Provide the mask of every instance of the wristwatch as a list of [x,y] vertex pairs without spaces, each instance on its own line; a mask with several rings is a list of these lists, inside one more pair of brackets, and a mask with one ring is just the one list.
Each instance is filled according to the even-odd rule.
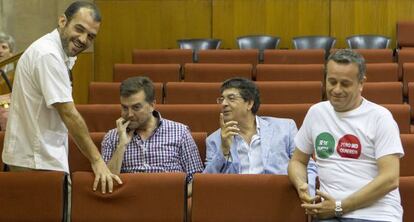
[[341,201],[336,201],[335,204],[335,216],[338,217],[342,217],[343,214],[342,203]]

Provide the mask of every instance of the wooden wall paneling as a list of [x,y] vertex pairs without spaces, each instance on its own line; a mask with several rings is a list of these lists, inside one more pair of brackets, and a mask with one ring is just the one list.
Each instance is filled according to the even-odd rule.
[[112,81],[112,68],[114,63],[130,63],[132,50],[135,48],[148,49],[177,48],[176,40],[182,38],[205,38],[211,37],[211,0],[196,0],[191,1],[173,0],[132,0],[128,1],[116,0],[95,0],[101,11],[103,18],[100,31],[95,43],[95,81]]
[[88,52],[84,52],[78,55],[77,58],[76,63],[72,70],[73,80],[73,94],[74,100],[76,104],[84,104],[88,102],[88,92],[89,82],[93,81],[94,77],[94,57],[93,52],[89,51]]
[[401,0],[397,1],[393,0],[331,0],[331,35],[337,38],[337,47],[342,48],[346,47],[345,39],[347,36],[361,34],[378,34],[388,36],[392,38],[392,41],[390,47],[395,49],[396,29],[396,24],[398,20],[410,20],[414,19],[414,2],[411,0]]
[[292,48],[291,38],[295,36],[302,35],[329,35],[329,0],[292,0],[288,1],[282,0],[213,0],[213,37],[223,39],[223,48],[237,48],[235,40],[239,35],[264,34],[275,35],[281,37],[280,48]]

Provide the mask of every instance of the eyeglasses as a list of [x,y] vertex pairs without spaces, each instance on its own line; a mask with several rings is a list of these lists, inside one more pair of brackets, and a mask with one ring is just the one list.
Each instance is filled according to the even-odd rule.
[[216,101],[217,101],[217,104],[221,104],[225,101],[223,100],[226,100],[231,103],[235,102],[238,98],[243,98],[242,96],[233,94],[231,94],[225,97],[223,96],[218,97]]

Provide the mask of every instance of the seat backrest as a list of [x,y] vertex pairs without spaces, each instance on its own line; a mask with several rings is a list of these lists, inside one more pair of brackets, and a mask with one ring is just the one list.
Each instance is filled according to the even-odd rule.
[[400,134],[401,138],[401,141],[404,149],[404,153],[405,153],[400,162],[400,176],[414,176],[414,134]]
[[178,64],[183,65],[186,63],[193,63],[193,51],[190,49],[184,50],[186,49],[134,49],[132,53],[132,63],[137,64]]
[[414,21],[398,21],[397,24],[397,43],[399,48],[410,47],[414,47],[414,38],[413,40],[414,32]]
[[408,96],[408,85],[410,82],[414,82],[414,60],[411,62],[409,62],[403,63],[403,73],[404,95],[407,96]]
[[165,87],[165,98],[164,103],[167,104],[216,104],[216,100],[220,95],[220,87],[222,83],[218,82],[184,82],[168,82]]
[[[120,84],[122,83],[116,82],[91,82],[89,85],[89,96],[88,103],[91,104],[119,104],[120,102]],[[154,82],[153,85],[154,85],[155,97],[157,103],[163,103],[163,83],[158,82]]]
[[322,64],[262,64],[258,64],[256,67],[256,81],[322,81],[324,73],[324,65]]
[[322,49],[305,49],[303,50],[264,50],[264,59],[263,63],[266,64],[325,64],[325,51]]
[[394,63],[370,63],[366,64],[366,71],[367,81],[370,82],[397,82],[399,77],[398,76],[398,64]]
[[201,160],[202,160],[203,164],[204,164],[206,157],[206,143],[207,133],[205,132],[192,132],[191,134],[196,144],[197,145]]
[[362,92],[362,96],[370,101],[371,101],[378,104],[403,104],[403,87],[401,82],[368,82],[364,84],[364,87]]
[[349,48],[354,49],[383,49],[388,48],[391,40],[389,37],[378,35],[353,35],[355,36],[350,36],[346,38],[346,42]]
[[403,66],[405,70],[405,63],[414,63],[414,50],[410,49],[404,49],[404,48],[398,51],[398,59],[399,73],[399,77],[400,81],[401,79],[405,81],[403,82],[407,82],[407,77],[404,76],[406,75],[405,72],[406,72],[403,68]]
[[301,202],[293,186],[286,175],[271,175],[261,174],[251,175],[229,174],[196,174],[194,178],[193,185],[191,221],[194,222],[249,222],[253,221],[270,222],[286,221],[305,222],[307,218],[301,206]]
[[276,49],[278,46],[280,42],[280,37],[265,35],[246,35],[248,36],[243,36],[237,37],[236,42],[240,50],[241,49],[257,49],[261,50],[268,49]]
[[[0,134],[0,154],[2,154],[4,141],[5,132],[3,131],[1,131]],[[2,160],[2,158],[0,155],[0,171],[1,173],[4,169],[4,164]]]
[[322,83],[318,81],[260,81],[255,83],[259,89],[260,93],[260,99],[262,104],[289,104],[312,103],[316,103],[322,101]]
[[410,106],[407,104],[382,104],[380,105],[386,108],[392,113],[393,117],[398,125],[400,132],[400,134],[406,134],[410,133],[410,121],[411,123],[410,116]]
[[111,129],[116,128],[116,121],[121,115],[121,106],[118,104],[76,104],[76,108],[79,112],[85,121],[87,125],[90,132],[106,132]]
[[413,212],[414,206],[414,176],[410,176],[408,177],[400,177],[399,185],[399,189],[401,197],[401,204],[404,210],[403,218],[403,222],[409,222],[414,221],[414,210]]
[[364,57],[366,63],[392,63],[394,62],[393,53],[392,49],[354,49]]
[[177,41],[178,47],[181,49],[204,50],[209,49],[217,49],[219,48],[221,44],[221,40],[219,39],[180,39],[178,40]]
[[325,57],[328,57],[329,54],[331,49],[335,47],[334,46],[336,42],[336,38],[335,38],[328,36],[301,36],[297,37],[293,37],[292,41],[295,49],[324,49],[325,51]]
[[218,64],[202,63],[204,64],[198,63],[189,63],[184,66],[184,82],[222,82],[227,79],[234,77],[243,77],[248,79],[252,79],[253,65],[251,64]]
[[177,222],[183,222],[185,218],[186,202],[186,175],[183,173],[129,173],[120,175],[123,184],[115,186],[113,193],[102,194],[101,192],[91,192],[91,186],[94,180],[94,176],[92,172],[76,172],[72,174],[72,208],[71,213],[72,221],[145,221],[162,222],[166,221]]
[[[0,172],[0,221],[31,221],[35,222],[40,221],[63,221],[66,195],[65,193],[66,187],[64,172],[52,171],[29,171],[25,172]],[[92,181],[89,185],[90,191],[92,194]]]
[[262,104],[259,109],[258,114],[258,115],[265,116],[270,116],[280,118],[286,118],[293,119],[295,122],[298,129],[300,128],[302,124],[307,112],[311,106],[313,104]]
[[[68,156],[69,168],[70,172],[83,171],[92,171],[91,164],[88,159],[84,156],[78,148],[72,137],[69,137],[69,152]],[[95,144],[99,151],[101,150],[101,143],[106,133],[107,132],[92,132],[91,131],[90,136]]]
[[137,76],[146,76],[154,82],[161,82],[176,81],[180,81],[181,78],[180,73],[180,64],[115,64],[113,70],[113,78],[114,82],[121,82],[126,79],[130,77]]
[[248,49],[244,50],[234,49],[230,49],[226,50],[202,50],[198,51],[198,62],[201,63],[214,63],[235,64],[233,63],[240,64],[251,64],[255,65],[258,63],[258,59],[259,51],[256,49]]

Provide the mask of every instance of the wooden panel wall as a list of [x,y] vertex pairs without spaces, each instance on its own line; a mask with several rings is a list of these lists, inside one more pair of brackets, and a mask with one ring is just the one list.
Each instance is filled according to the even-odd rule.
[[88,90],[89,82],[94,81],[94,57],[93,52],[87,51],[89,52],[84,52],[78,55],[77,58],[76,63],[72,71],[73,79],[73,95],[75,103],[80,104],[84,104],[88,102]]
[[331,0],[331,29],[330,34],[338,39],[336,46],[341,48],[346,47],[345,40],[347,36],[359,34],[378,34],[388,36],[392,38],[391,46],[393,49],[396,45],[396,23],[400,20],[414,20],[414,1],[410,0],[339,0]]
[[131,53],[134,48],[148,49],[155,48],[177,48],[176,40],[182,38],[207,38],[211,36],[211,0],[134,0],[130,1],[114,0],[95,0],[101,11],[103,18],[100,31],[96,40],[95,47],[95,80],[100,81],[112,81],[112,68],[114,63],[127,62],[131,62]]
[[291,48],[292,44],[291,41],[292,37],[302,35],[329,35],[329,0],[230,0],[213,0],[213,20],[212,24],[213,30],[212,36],[223,40],[222,48],[237,48],[235,40],[238,36],[256,34],[262,34],[273,35],[281,37],[280,48]]

